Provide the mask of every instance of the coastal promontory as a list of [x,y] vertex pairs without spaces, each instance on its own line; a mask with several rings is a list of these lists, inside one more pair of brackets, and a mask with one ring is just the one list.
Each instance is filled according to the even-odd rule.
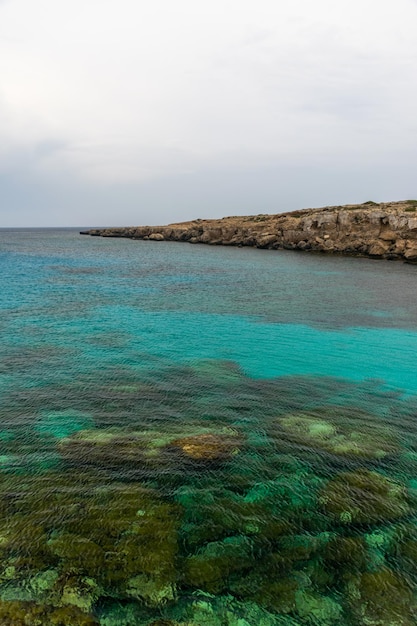
[[357,205],[329,206],[317,209],[306,209],[276,214],[262,214],[247,216],[232,216],[219,219],[197,219],[190,221],[162,226],[138,226],[92,229],[80,232],[87,235],[106,237],[121,237],[154,241],[173,241],[234,246],[249,246],[258,248],[299,250],[387,259],[400,259],[410,262],[417,262],[417,199],[396,202],[378,203],[370,201]]

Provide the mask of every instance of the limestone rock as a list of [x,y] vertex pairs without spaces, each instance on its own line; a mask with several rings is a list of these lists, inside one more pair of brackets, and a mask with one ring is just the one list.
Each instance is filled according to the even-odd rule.
[[149,240],[158,241],[164,241],[165,238],[163,234],[161,233],[151,233],[148,238]]
[[370,256],[373,256],[380,257],[387,253],[390,247],[390,243],[388,241],[378,240],[369,247],[368,252]]
[[121,237],[159,241],[188,241],[192,243],[201,243],[221,245],[250,246],[262,248],[284,249],[366,256],[389,259],[402,258],[411,262],[417,261],[417,247],[415,243],[417,239],[417,200],[383,203],[367,202],[361,205],[330,206],[319,209],[307,209],[281,214],[225,217],[221,219],[205,220],[200,219],[166,226],[153,226],[101,229],[96,229],[81,232],[92,236]]
[[408,261],[417,261],[417,246],[413,246],[408,248],[407,248],[404,253],[404,258]]

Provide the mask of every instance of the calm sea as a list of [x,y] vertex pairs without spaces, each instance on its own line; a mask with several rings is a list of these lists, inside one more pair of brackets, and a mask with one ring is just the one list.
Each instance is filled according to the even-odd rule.
[[0,623],[29,624],[240,626],[337,626],[408,626],[417,623],[417,267],[401,263],[276,251],[79,236],[78,229],[0,230]]

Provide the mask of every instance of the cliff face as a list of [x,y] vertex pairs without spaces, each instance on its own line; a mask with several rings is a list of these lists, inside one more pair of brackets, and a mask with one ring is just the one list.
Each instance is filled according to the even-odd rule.
[[359,205],[332,206],[319,209],[306,209],[283,214],[227,217],[221,219],[207,220],[199,219],[192,221],[161,226],[152,226],[94,229],[81,233],[95,236],[112,237],[123,237],[159,241],[176,241],[222,245],[245,246],[274,249],[287,249],[333,253],[388,259],[401,259],[411,262],[417,262],[417,201],[403,201],[390,203],[367,203]]

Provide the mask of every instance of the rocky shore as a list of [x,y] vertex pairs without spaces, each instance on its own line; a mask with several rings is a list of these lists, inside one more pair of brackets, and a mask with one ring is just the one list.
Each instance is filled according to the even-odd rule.
[[235,216],[218,219],[198,219],[191,221],[160,226],[145,226],[94,229],[80,232],[85,235],[108,237],[120,237],[156,241],[174,241],[217,245],[244,246],[271,249],[284,249],[330,253],[388,259],[401,259],[408,262],[417,262],[417,199],[397,202],[382,203],[368,202],[358,205],[330,206],[318,209],[307,209],[278,214],[261,214],[250,216]]

